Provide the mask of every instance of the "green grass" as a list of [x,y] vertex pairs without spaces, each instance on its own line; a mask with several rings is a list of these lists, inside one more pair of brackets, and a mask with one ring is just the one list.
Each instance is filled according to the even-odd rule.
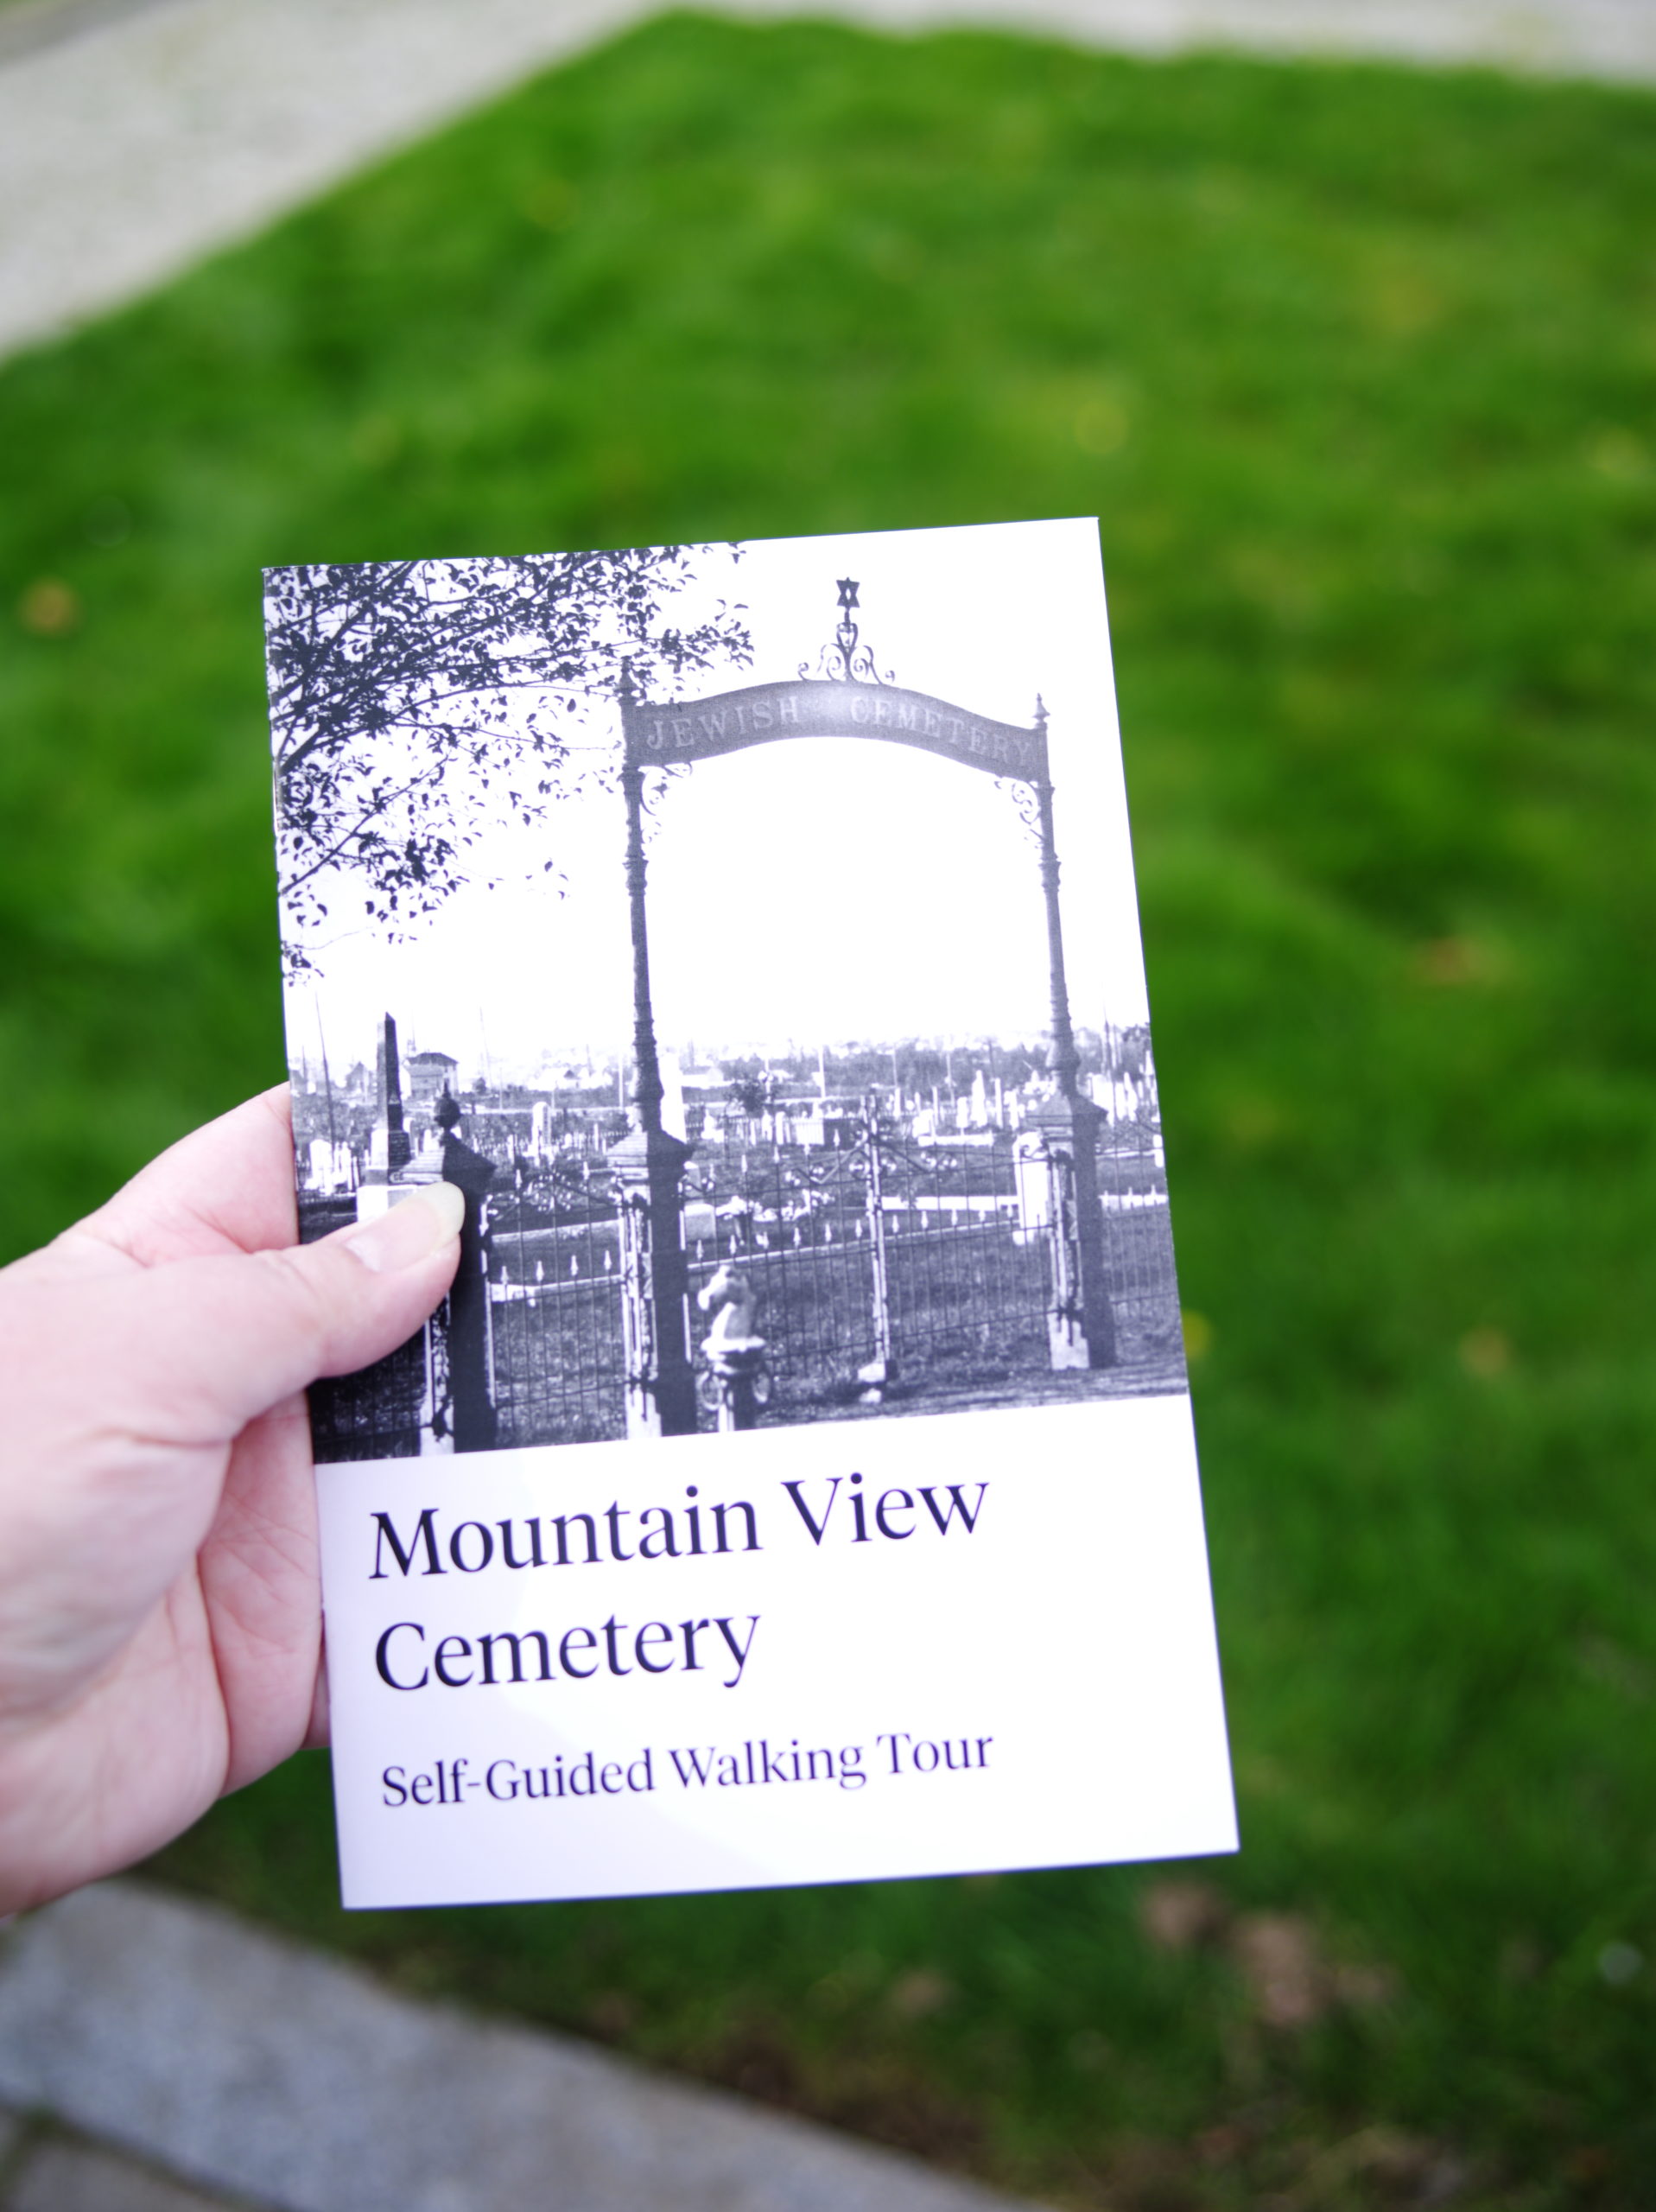
[[1656,103],[1611,90],[1210,59],[1150,66],[982,36],[890,44],[829,28],[741,29],[680,17],[583,60],[111,322],[0,370],[0,675],[6,1242],[42,1238],[170,1135],[281,1071],[257,633],[259,564],[1102,512],[1185,1300],[1209,1325],[1196,1395],[1246,1847],[1206,1874],[1230,1913],[1293,1913],[1386,1993],[1294,2031],[1261,2018],[1232,1942],[1164,1951],[1140,1934],[1138,1900],[1165,1875],[1123,1870],[681,1901],[357,1918],[336,1913],[324,1772],[304,1760],[222,1808],[161,1868],[429,1986],[517,2007],[1085,2204],[1156,2208],[1405,2202],[1451,2170],[1478,2207],[1642,2206],[1656,2196],[1656,1966],[1608,1981],[1607,1944],[1656,1955],[1656,1516],[1652,1516],[1656,711]]

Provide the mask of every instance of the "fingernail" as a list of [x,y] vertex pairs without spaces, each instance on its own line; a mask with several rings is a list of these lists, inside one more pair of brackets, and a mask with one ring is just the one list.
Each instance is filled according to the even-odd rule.
[[417,1264],[459,1234],[465,1213],[465,1196],[456,1185],[440,1182],[416,1187],[400,1198],[386,1213],[360,1226],[346,1238],[346,1248],[373,1272],[392,1272]]

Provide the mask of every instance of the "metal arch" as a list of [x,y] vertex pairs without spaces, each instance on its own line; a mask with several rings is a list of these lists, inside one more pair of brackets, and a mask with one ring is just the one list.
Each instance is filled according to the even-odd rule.
[[657,702],[620,693],[625,761],[636,769],[691,764],[769,743],[804,737],[860,738],[906,745],[997,778],[1037,786],[1048,780],[1047,738],[1044,718],[1027,727],[1005,723],[936,696],[892,684],[833,678],[766,683],[690,701]]

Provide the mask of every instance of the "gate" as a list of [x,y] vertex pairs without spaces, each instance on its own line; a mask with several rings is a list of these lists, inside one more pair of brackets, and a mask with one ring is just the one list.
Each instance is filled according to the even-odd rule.
[[1105,1251],[1120,1363],[1139,1389],[1183,1387],[1184,1357],[1163,1146],[1159,1127],[1149,1119],[1118,1122],[1104,1133],[1098,1147],[1098,1178]]
[[[640,698],[625,662],[618,696],[624,735],[619,782],[627,820],[625,862],[633,967],[634,1131],[612,1156],[625,1188],[621,1264],[628,1434],[657,1436],[686,1433],[698,1424],[694,1357],[686,1325],[692,1269],[675,1206],[689,1148],[663,1127],[662,1077],[650,983],[644,834],[645,775],[756,747],[818,735],[909,746],[1001,783],[1036,847],[1046,923],[1052,1094],[1043,1108],[1042,1151],[1026,1164],[1044,1188],[1033,1208],[1048,1230],[1054,1274],[1045,1302],[1050,1364],[1054,1370],[1112,1369],[1119,1357],[1106,1267],[1096,1143],[1103,1116],[1083,1090],[1066,975],[1046,709],[1037,694],[1031,725],[1013,725],[895,683],[860,637],[857,580],[838,580],[839,620],[814,676],[802,664],[797,680],[757,684],[691,702]],[[974,1268],[904,1267],[890,1281],[888,1244],[883,1195],[868,1200],[867,1233],[876,1292],[869,1389],[880,1389],[899,1326],[938,1345],[970,1331],[969,1313],[987,1312],[987,1289],[1018,1275],[985,1230]],[[738,1426],[752,1417],[746,1382],[757,1355],[749,1339],[729,1337],[724,1414]],[[916,1162],[898,1160],[899,1212],[918,1212]],[[878,1141],[863,1146],[866,1172],[878,1182],[886,1165]],[[811,1303],[836,1314],[835,1300],[819,1295]],[[961,1189],[949,1194],[962,1200],[994,1195]]]
[[[893,1388],[994,1382],[1045,1367],[1051,1274],[1049,1237],[1020,1231],[1018,1181],[1009,1138],[962,1146],[923,1146],[900,1135],[871,1102],[839,1145],[809,1147],[759,1141],[697,1148],[685,1212],[685,1240],[693,1303],[721,1269],[746,1277],[758,1300],[756,1319],[776,1407],[796,1421],[860,1399],[879,1402]],[[703,1353],[702,1407],[715,1399],[707,1382]]]
[[493,1392],[501,1446],[581,1442],[619,1436],[625,1432],[625,1379],[621,1331],[620,1236],[613,1180],[602,1161],[574,1160],[542,1168],[519,1163],[511,1194],[490,1201],[485,1252],[492,1315]]
[[[700,1428],[717,1427],[720,1397],[701,1296],[721,1274],[751,1287],[762,1352],[758,1414],[796,1423],[898,1398],[946,1407],[955,1395],[1010,1404],[1042,1396],[1050,1376],[1056,1224],[1041,1216],[1012,1133],[995,1129],[933,1143],[906,1135],[872,1101],[823,1144],[804,1145],[759,1124],[703,1139],[686,1169],[681,1219]],[[624,1192],[600,1163],[545,1170],[519,1165],[511,1193],[491,1199],[485,1249],[491,1300],[493,1394],[502,1446],[600,1440],[625,1434],[626,1362],[623,1323]],[[1182,1351],[1159,1134],[1148,1123],[1114,1128],[1099,1147],[1100,1203],[1118,1351],[1116,1386],[1125,1394],[1177,1385]]]

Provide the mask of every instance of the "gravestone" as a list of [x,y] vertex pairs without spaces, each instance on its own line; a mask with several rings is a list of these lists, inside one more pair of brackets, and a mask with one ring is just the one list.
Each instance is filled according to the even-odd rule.
[[358,1218],[363,1221],[388,1211],[392,1200],[391,1184],[410,1160],[412,1147],[405,1128],[402,1099],[397,1034],[395,1019],[388,1013],[383,1017],[376,1052],[376,1113],[366,1172],[357,1195]]

